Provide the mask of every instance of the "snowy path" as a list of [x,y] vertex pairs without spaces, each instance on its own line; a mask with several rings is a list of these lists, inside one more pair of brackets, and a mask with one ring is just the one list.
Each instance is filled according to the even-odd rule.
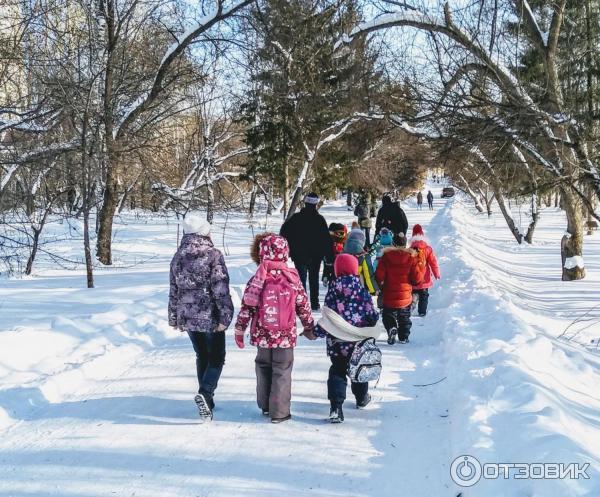
[[[137,241],[135,233],[124,234],[121,249],[160,256],[142,268],[102,274],[93,293],[79,290],[73,276],[47,274],[37,279],[10,282],[1,292],[0,322],[10,331],[0,333],[0,349],[27,343],[31,351],[27,359],[1,354],[0,373],[4,378],[0,393],[0,440],[0,495],[13,497],[196,496],[299,496],[456,497],[461,490],[464,497],[595,496],[598,484],[589,493],[577,487],[546,486],[540,494],[528,483],[486,482],[464,491],[450,481],[449,468],[452,458],[475,449],[497,461],[509,456],[517,460],[544,435],[546,457],[569,460],[577,450],[586,461],[589,453],[598,455],[598,415],[593,410],[600,402],[593,392],[599,376],[583,361],[561,365],[569,384],[585,383],[567,390],[556,379],[552,408],[542,409],[534,389],[504,390],[504,384],[533,382],[532,377],[513,371],[515,361],[531,360],[545,378],[559,376],[550,363],[536,364],[544,351],[532,330],[511,338],[522,325],[494,292],[494,274],[481,273],[464,263],[472,256],[454,207],[436,198],[436,211],[407,209],[409,221],[422,223],[440,258],[443,280],[432,292],[430,312],[426,320],[415,319],[410,345],[390,347],[383,341],[384,371],[371,408],[358,412],[348,399],[345,424],[333,426],[324,421],[328,413],[326,381],[329,364],[322,342],[300,341],[294,367],[292,422],[271,426],[255,406],[254,350],[238,350],[229,336],[226,366],[218,390],[214,423],[199,425],[192,399],[195,386],[193,354],[187,338],[169,329],[165,323],[166,269],[173,247],[173,229],[166,235],[162,224],[146,226],[147,239]],[[228,258],[236,306],[252,267],[247,258],[249,233],[247,227],[228,235]],[[351,219],[342,205],[324,208],[328,221]],[[569,419],[555,409],[567,397],[577,409]],[[568,422],[574,434],[568,440],[551,422]],[[522,350],[534,349],[526,358],[515,355],[516,343],[520,344],[529,337]],[[534,422],[547,416],[545,428]]]
[[[346,423],[337,427],[327,424],[326,376],[329,364],[322,341],[311,343],[303,342],[297,350],[294,371],[293,422],[275,427],[264,420],[255,405],[252,350],[238,350],[230,339],[226,365],[219,389],[214,423],[200,426],[190,399],[195,386],[192,349],[183,337],[149,350],[119,349],[91,363],[84,379],[63,373],[58,402],[49,402],[37,387],[11,393],[11,417],[20,421],[8,429],[0,444],[0,494],[16,497],[53,495],[89,497],[109,495],[186,496],[281,495],[282,491],[289,496],[394,495],[399,487],[420,496],[451,496],[448,480],[449,448],[445,446],[448,425],[447,408],[439,389],[412,386],[438,380],[443,371],[433,319],[415,325],[411,348],[384,346],[386,372],[374,392],[375,402],[371,409],[358,412],[348,400]],[[431,214],[425,211],[408,213],[411,221],[428,224]],[[156,307],[158,295],[149,301],[144,297],[145,304],[138,313],[164,311]],[[324,210],[329,220],[333,215],[348,220],[350,215],[340,208]],[[132,332],[136,317],[129,315],[126,327]],[[428,450],[432,443],[438,447],[434,455]]]

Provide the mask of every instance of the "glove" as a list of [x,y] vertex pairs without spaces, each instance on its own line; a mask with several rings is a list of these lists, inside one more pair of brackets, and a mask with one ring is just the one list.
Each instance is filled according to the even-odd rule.
[[303,336],[309,340],[313,341],[317,339],[312,330],[305,330],[302,334]]
[[235,342],[238,348],[242,349],[245,347],[244,340],[244,335],[242,334],[237,334],[236,332],[235,337]]

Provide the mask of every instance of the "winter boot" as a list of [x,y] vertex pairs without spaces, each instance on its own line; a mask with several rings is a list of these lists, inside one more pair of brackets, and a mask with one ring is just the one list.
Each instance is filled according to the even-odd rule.
[[364,397],[364,398],[359,401],[357,399],[357,403],[356,405],[357,409],[363,409],[368,405],[369,405],[372,399],[371,395],[367,393]]
[[399,338],[398,342],[401,344],[405,344],[409,343],[409,338],[407,337],[403,338]]
[[395,343],[396,339],[397,332],[397,328],[394,327],[389,330],[388,331],[388,338],[387,342],[389,345],[393,345]]
[[207,400],[204,395],[200,393],[195,396],[195,402],[197,406],[200,418],[206,421],[211,421],[213,418],[213,413],[208,401]]
[[329,419],[330,423],[334,424],[338,424],[343,422],[344,420],[344,416],[341,404],[340,406],[332,406],[330,412]]
[[291,414],[281,418],[272,418],[271,421],[272,423],[277,424],[284,422],[290,419],[291,419]]

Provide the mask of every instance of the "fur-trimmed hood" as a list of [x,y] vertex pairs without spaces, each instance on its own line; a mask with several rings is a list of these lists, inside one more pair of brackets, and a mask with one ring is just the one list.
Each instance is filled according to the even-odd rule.
[[411,248],[403,247],[397,247],[391,246],[393,247],[384,247],[382,254],[395,251],[401,251],[409,254],[413,257],[417,255],[417,251]]
[[427,238],[423,235],[416,235],[412,237],[411,237],[408,243],[408,246],[411,247],[424,248],[424,246],[430,246],[430,244]]

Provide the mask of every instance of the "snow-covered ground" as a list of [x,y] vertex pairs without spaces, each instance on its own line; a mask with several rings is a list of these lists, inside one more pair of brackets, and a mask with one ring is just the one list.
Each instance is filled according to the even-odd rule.
[[[199,425],[192,399],[196,384],[193,352],[187,338],[166,326],[168,265],[177,243],[176,221],[124,215],[116,230],[115,259],[119,268],[98,271],[95,290],[86,290],[82,270],[55,270],[41,258],[35,277],[0,281],[0,495],[13,497],[180,496],[371,496],[462,497],[598,497],[600,491],[600,354],[597,350],[600,326],[600,234],[586,238],[587,279],[581,282],[560,282],[559,239],[565,225],[560,211],[544,209],[534,246],[516,246],[501,218],[478,215],[459,199],[444,201],[436,187],[436,211],[417,211],[412,201],[405,204],[410,223],[421,222],[439,255],[443,279],[433,290],[428,318],[415,320],[410,345],[390,347],[383,341],[384,373],[374,393],[373,407],[357,412],[348,400],[344,425],[328,425],[326,387],[328,364],[323,341],[300,341],[294,367],[292,421],[277,426],[266,422],[255,405],[254,355],[252,349],[237,350],[229,333],[227,361],[217,394],[214,422]],[[588,480],[482,480],[471,488],[459,488],[450,478],[450,463],[461,454],[476,456],[482,463],[590,463]],[[213,240],[226,254],[236,306],[254,267],[247,255],[252,232],[264,228],[264,219],[251,223],[241,215],[218,220]],[[352,219],[342,203],[331,203],[322,210],[328,221]],[[62,248],[66,257],[81,251],[72,243]]]

